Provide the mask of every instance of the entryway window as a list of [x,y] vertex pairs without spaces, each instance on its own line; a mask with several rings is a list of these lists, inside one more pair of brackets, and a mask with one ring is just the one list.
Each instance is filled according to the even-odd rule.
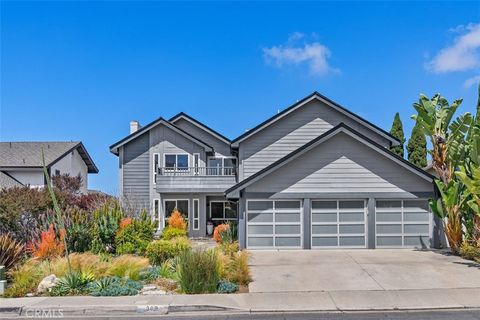
[[188,221],[189,213],[189,200],[187,199],[170,199],[164,201],[165,214],[164,225],[168,225],[168,220],[174,210],[176,209],[182,214],[184,218]]
[[193,230],[199,230],[199,199],[193,199]]
[[236,220],[237,218],[237,205],[235,202],[225,201],[211,201],[210,204],[210,218],[213,220]]

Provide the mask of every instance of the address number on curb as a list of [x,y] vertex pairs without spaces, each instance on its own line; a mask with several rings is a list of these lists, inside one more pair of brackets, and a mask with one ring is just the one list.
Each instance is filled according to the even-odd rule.
[[167,314],[168,312],[168,306],[164,305],[140,305],[138,306],[137,307],[137,312],[140,313],[148,313]]

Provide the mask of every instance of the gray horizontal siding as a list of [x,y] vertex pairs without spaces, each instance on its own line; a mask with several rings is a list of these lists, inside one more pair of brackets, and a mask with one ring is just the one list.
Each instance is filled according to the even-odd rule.
[[241,179],[244,179],[260,170],[315,138],[342,122],[382,145],[388,147],[390,142],[383,137],[321,102],[315,100],[303,106],[249,138],[240,144]]
[[123,195],[128,204],[136,209],[150,209],[150,188],[149,143],[149,131],[123,146],[123,170],[122,174],[123,182]]
[[365,193],[380,194],[384,193],[393,194],[412,193],[410,194],[433,192],[433,185],[429,182],[353,138],[343,133],[340,133],[306,153],[268,175],[259,181],[246,188],[248,192],[270,192],[292,194],[299,193],[312,195],[317,194],[342,194]]
[[230,145],[222,141],[211,134],[188,121],[184,119],[180,119],[174,123],[175,125],[199,139],[204,142],[213,147],[217,156],[231,156],[231,150]]

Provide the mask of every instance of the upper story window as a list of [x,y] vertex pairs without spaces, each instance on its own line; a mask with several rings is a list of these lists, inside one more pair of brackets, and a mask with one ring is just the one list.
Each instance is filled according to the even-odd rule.
[[170,170],[188,170],[189,166],[189,158],[188,154],[165,154],[165,169]]
[[237,162],[236,158],[232,157],[209,157],[208,160],[208,170],[207,174],[212,175],[231,175],[235,174],[236,168],[236,162]]

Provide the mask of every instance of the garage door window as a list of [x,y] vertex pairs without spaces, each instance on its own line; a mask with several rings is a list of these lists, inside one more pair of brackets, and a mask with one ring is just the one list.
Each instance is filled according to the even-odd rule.
[[247,246],[251,248],[267,248],[271,247],[294,248],[301,248],[301,238],[302,229],[301,224],[301,202],[296,200],[294,201],[287,200],[283,201],[259,200],[249,200],[247,204],[248,219],[247,230],[248,235]]
[[364,200],[317,200],[312,202],[312,248],[339,247],[365,247],[366,243],[365,216],[366,208]]
[[430,223],[431,215],[429,211],[427,200],[378,200],[376,203],[376,247],[429,247],[430,231]]

